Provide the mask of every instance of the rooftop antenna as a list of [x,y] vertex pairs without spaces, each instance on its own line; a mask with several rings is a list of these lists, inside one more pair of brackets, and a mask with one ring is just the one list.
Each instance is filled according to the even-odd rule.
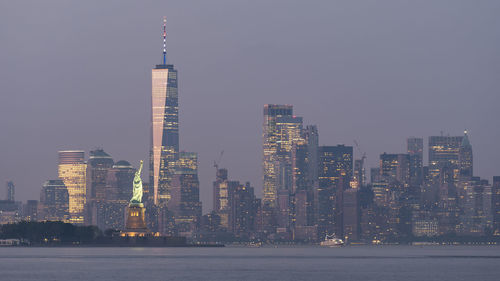
[[163,17],[163,64],[166,65],[166,17]]

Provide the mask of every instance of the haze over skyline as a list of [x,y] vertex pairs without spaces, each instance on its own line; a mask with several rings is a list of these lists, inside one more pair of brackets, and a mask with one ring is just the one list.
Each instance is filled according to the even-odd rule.
[[[262,108],[266,103],[293,104],[295,115],[304,117],[304,124],[318,124],[321,145],[353,144],[355,139],[367,154],[366,169],[377,166],[380,153],[406,153],[406,137],[414,136],[424,137],[426,164],[428,136],[441,134],[460,135],[468,128],[474,152],[475,174],[491,181],[491,177],[499,174],[500,149],[499,110],[500,37],[498,33],[500,4],[496,1],[449,1],[377,1],[358,3],[347,1],[305,3],[301,1],[155,1],[124,3],[116,1],[55,2],[0,2],[0,62],[1,92],[0,129],[2,133],[0,181],[13,180],[16,185],[16,200],[37,199],[44,180],[57,178],[57,151],[67,149],[89,150],[100,146],[116,160],[128,160],[137,168],[140,159],[149,162],[151,69],[162,61],[162,17],[167,16],[167,57],[179,70],[180,150],[199,152],[200,190],[204,213],[212,208],[212,182],[216,176],[212,163],[224,149],[221,167],[228,168],[230,179],[251,182],[260,197],[262,190]],[[0,198],[4,198],[4,188],[0,188]],[[149,179],[145,168],[143,179]]]

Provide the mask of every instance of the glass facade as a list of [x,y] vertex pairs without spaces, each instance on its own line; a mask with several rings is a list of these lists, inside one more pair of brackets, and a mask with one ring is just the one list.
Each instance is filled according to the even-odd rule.
[[[264,106],[263,142],[263,203],[272,206],[276,206],[277,193],[280,170],[279,152],[282,148],[286,150],[289,146],[289,142],[281,143],[281,139],[283,136],[290,135],[285,131],[286,126],[285,119],[289,118],[293,118],[293,109],[292,105],[282,105],[268,104]],[[280,123],[278,123],[278,119],[280,119]],[[291,150],[291,144],[289,149]]]
[[437,178],[445,166],[451,167],[457,170],[456,173],[458,176],[458,171],[459,153],[461,144],[463,140],[463,136],[429,136],[429,174],[432,180]]
[[58,175],[61,180],[63,180],[64,184],[67,188],[69,196],[69,207],[70,221],[71,223],[80,224],[84,224],[84,210],[86,202],[86,169],[87,165],[84,160],[84,151],[74,150],[76,151],[59,151],[59,160]]
[[170,193],[172,177],[174,173],[179,151],[179,132],[178,109],[178,96],[177,73],[173,65],[167,64],[158,65],[152,71],[152,141],[150,155],[150,182],[153,188],[153,200],[155,205],[166,205],[170,197]]
[[58,221],[69,222],[69,195],[68,190],[62,180],[49,180],[44,183],[40,196],[40,214],[39,219],[45,221]]

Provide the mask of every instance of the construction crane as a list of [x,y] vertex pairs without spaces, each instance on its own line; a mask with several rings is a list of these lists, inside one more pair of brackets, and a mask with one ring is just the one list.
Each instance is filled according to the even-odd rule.
[[361,159],[362,163],[364,163],[364,161],[366,158],[366,153],[361,151],[360,147],[357,141],[355,140],[353,140],[354,143],[358,151],[362,156]]
[[218,159],[219,160],[214,161],[214,165],[213,165],[216,169],[216,173],[219,169],[219,165],[221,161],[223,156],[224,150],[222,150]]

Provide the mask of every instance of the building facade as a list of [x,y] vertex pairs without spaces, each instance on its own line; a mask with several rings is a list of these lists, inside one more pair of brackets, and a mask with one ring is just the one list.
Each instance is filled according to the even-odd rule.
[[153,193],[153,204],[165,207],[170,199],[171,183],[174,174],[179,152],[179,118],[178,95],[178,74],[173,64],[167,64],[166,59],[166,27],[164,19],[163,46],[163,64],[156,65],[152,72],[152,86],[151,105],[152,109],[151,126],[150,174],[150,183]]
[[411,137],[407,139],[407,152],[409,156],[410,180],[410,184],[413,186],[418,186],[422,184],[423,180],[423,138]]
[[263,204],[275,207],[277,202],[278,188],[278,183],[280,172],[280,163],[279,152],[282,147],[286,147],[286,145],[280,145],[281,138],[283,134],[278,128],[278,119],[280,119],[283,124],[285,118],[293,118],[293,109],[292,105],[286,105],[266,104],[264,107],[263,141]]
[[63,181],[64,180],[57,179],[55,180],[48,180],[43,184],[42,189],[40,195],[40,205],[39,220],[46,221],[59,221],[68,222],[70,221],[69,204],[69,193],[67,188]]
[[6,186],[6,200],[9,201],[15,201],[15,186],[13,182],[11,181],[7,181]]
[[68,191],[69,197],[69,212],[70,216],[69,221],[76,224],[83,224],[85,215],[86,193],[86,167],[87,165],[84,160],[84,151],[76,150],[69,150],[67,151],[59,151],[59,157],[58,176],[64,183]]

